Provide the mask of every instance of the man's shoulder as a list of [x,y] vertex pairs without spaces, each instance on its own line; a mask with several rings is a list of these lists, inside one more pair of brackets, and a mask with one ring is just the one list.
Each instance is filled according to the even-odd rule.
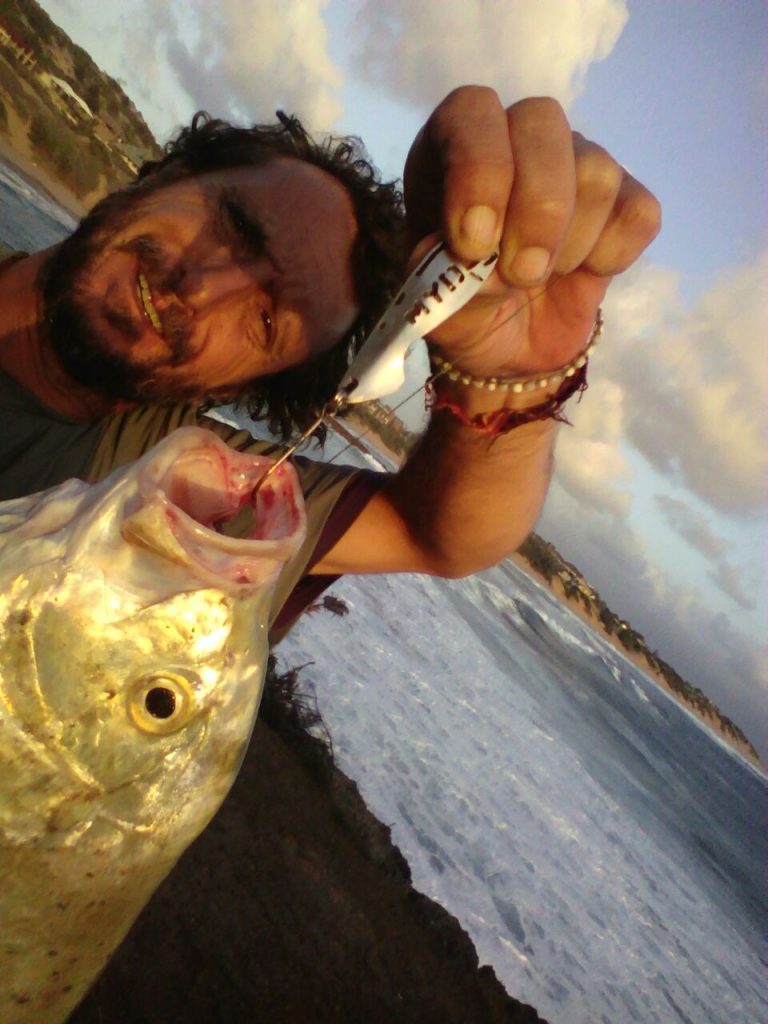
[[179,428],[197,423],[197,410],[192,405],[150,405],[137,407],[111,415],[104,420],[100,440],[86,475],[87,482],[95,483],[103,479],[113,471],[139,458],[167,435]]
[[164,438],[176,430],[188,426],[201,426],[214,432],[233,448],[242,451],[251,451],[258,454],[275,451],[274,442],[256,440],[247,430],[237,428],[207,415],[195,405],[180,403],[142,405],[111,415],[104,420],[102,434],[87,474],[87,482],[94,483],[100,481],[113,471],[141,457]]
[[0,407],[3,413],[3,430],[0,436],[0,500],[11,499],[53,486],[71,477],[83,477],[98,444],[100,426],[99,422],[85,423],[76,422],[57,415],[42,404],[37,398],[5,373],[0,372]]
[[[230,446],[245,453],[278,456],[282,450],[280,445],[272,439],[256,438],[249,430],[237,427],[205,413],[192,404],[140,406],[111,416],[105,421],[101,436],[86,476],[87,482],[96,483],[114,470],[139,458],[165,437],[177,429],[192,425],[205,427],[215,433]],[[318,497],[326,492],[333,492],[360,471],[347,466],[330,465],[316,460],[300,457],[293,460],[305,497]]]
[[7,264],[10,264],[29,255],[28,253],[20,250],[17,250],[6,245],[0,240],[0,270]]

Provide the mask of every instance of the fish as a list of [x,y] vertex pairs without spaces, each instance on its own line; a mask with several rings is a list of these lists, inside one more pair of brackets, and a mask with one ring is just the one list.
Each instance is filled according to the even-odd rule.
[[[274,460],[233,451],[211,431],[190,426],[174,432],[134,463],[92,486],[76,479],[32,496],[0,504],[0,1020],[7,1024],[54,1024],[68,1019],[161,881],[218,810],[239,770],[258,710],[268,657],[267,623],[272,589],[283,565],[299,548],[307,531],[303,499],[295,469],[286,463],[260,488],[255,487]],[[247,540],[222,535],[222,524],[243,512],[253,529]]]

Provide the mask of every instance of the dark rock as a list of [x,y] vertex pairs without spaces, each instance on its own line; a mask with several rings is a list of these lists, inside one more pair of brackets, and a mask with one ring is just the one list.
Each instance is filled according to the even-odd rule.
[[389,830],[369,814],[354,784],[334,768],[329,757],[318,752],[318,742],[276,716],[272,725],[260,719],[239,777],[217,817],[186,854],[146,908],[104,974],[70,1020],[74,1024],[343,1024],[514,1024],[541,1022],[535,1010],[510,998],[489,966],[479,968],[475,948],[457,920],[410,886],[408,865],[389,837]]

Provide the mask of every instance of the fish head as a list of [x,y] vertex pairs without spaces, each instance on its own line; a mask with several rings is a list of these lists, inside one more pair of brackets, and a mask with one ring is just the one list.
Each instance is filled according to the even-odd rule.
[[[303,542],[305,524],[302,495],[292,466],[282,465],[256,490],[272,460],[235,452],[208,430],[187,427],[174,433],[135,464],[118,471],[99,485],[70,484],[0,508],[0,607],[4,624],[0,647],[0,768],[6,771],[7,798],[0,812],[0,824],[21,839],[45,834],[49,842],[71,843],[86,833],[107,845],[140,834],[179,852],[200,832],[220,804],[236,775],[256,716],[267,659],[267,628],[272,588],[281,568]],[[219,531],[226,520],[246,512],[250,535],[243,539],[226,537]]]

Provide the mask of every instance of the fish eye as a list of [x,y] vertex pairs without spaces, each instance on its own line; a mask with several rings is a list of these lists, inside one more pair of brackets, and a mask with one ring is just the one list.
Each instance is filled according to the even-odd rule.
[[131,719],[139,729],[153,735],[166,735],[178,730],[188,723],[196,711],[196,702],[192,682],[179,672],[165,671],[145,675],[134,681],[130,686],[128,692],[128,708]]
[[174,713],[176,706],[176,696],[173,690],[165,686],[156,686],[147,692],[145,699],[145,705],[146,709],[152,717],[159,719],[166,719],[171,717]]

